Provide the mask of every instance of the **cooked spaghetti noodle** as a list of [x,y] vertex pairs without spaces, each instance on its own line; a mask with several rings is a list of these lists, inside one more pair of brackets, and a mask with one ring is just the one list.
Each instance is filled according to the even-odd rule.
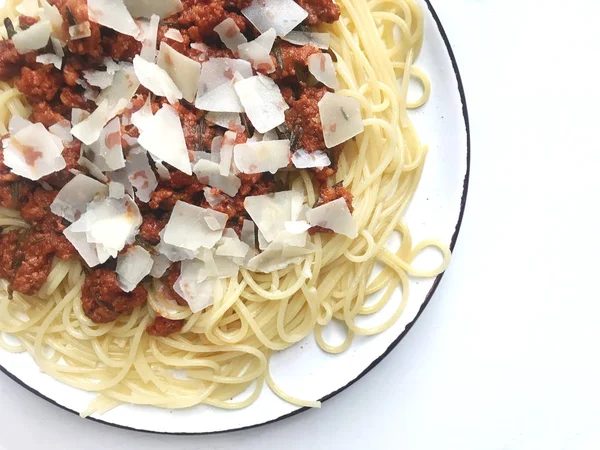
[[[37,295],[27,296],[14,292],[9,300],[8,283],[3,283],[0,295],[0,331],[18,338],[17,346],[0,339],[0,347],[9,352],[28,351],[45,373],[75,388],[99,393],[84,415],[102,413],[124,402],[168,408],[183,408],[204,404],[228,409],[243,408],[259,396],[265,382],[283,399],[300,406],[319,406],[319,402],[303,401],[281,390],[269,374],[269,354],[283,350],[314,332],[318,345],[328,353],[340,353],[349,348],[355,335],[372,335],[386,331],[402,315],[410,294],[409,277],[433,277],[447,269],[451,253],[445,244],[433,239],[413,244],[410,233],[402,218],[418,186],[428,149],[421,144],[407,112],[426,103],[431,89],[426,75],[414,66],[423,42],[423,13],[415,0],[338,0],[343,14],[333,25],[321,25],[319,30],[329,32],[341,89],[337,92],[360,101],[365,131],[345,146],[335,178],[354,194],[354,218],[360,234],[355,240],[339,235],[316,234],[311,238],[317,250],[302,263],[268,274],[254,273],[242,268],[238,277],[220,280],[221,297],[213,306],[195,314],[186,306],[173,306],[169,319],[187,319],[181,332],[167,337],[151,337],[145,331],[154,316],[153,304],[160,303],[160,289],[148,283],[148,304],[110,323],[96,324],[82,310],[81,291],[86,275],[78,260],[55,260],[49,277]],[[0,132],[5,135],[11,115],[28,116],[30,109],[16,88],[0,82]],[[356,319],[380,312],[400,285],[403,298],[393,314],[376,327],[362,328]],[[428,246],[440,250],[443,262],[427,271],[412,266],[417,255]],[[341,345],[332,345],[323,338],[323,328],[335,319],[347,327],[347,337]],[[305,190],[310,205],[319,199],[309,172],[304,170],[289,183]],[[0,209],[0,227],[7,231],[29,226],[16,211]],[[407,98],[411,76],[423,86],[423,95],[415,101]],[[394,253],[384,246],[395,231],[402,235],[401,247]],[[18,1],[7,0],[1,16],[16,18]],[[378,276],[368,281],[376,263],[384,267]],[[370,294],[383,293],[375,304],[366,302]]]

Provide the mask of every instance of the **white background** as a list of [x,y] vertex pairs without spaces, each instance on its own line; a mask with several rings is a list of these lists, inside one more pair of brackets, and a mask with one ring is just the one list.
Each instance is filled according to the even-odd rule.
[[319,409],[258,429],[221,435],[193,437],[157,436],[126,431],[84,421],[43,401],[4,376],[0,376],[0,446],[11,450],[32,449],[182,449],[314,449],[493,450],[532,449],[597,450],[600,446],[600,298],[596,286],[600,252],[600,143],[597,131],[600,118],[600,38],[597,22],[600,17],[600,4],[592,0],[439,0],[433,1],[453,45],[466,88],[472,131],[472,173],[467,209],[453,262],[428,308],[401,344],[363,379]]

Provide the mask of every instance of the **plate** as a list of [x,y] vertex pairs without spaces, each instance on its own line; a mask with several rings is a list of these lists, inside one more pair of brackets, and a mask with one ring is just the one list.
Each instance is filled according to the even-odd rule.
[[[455,58],[441,23],[431,4],[427,0],[423,2],[425,14],[425,41],[418,64],[429,76],[433,85],[431,99],[425,106],[411,115],[422,139],[430,148],[422,179],[413,201],[405,217],[415,241],[428,237],[436,237],[454,249],[465,206],[469,174],[470,146],[467,108],[462,84]],[[281,388],[291,395],[305,399],[326,401],[361,378],[389,353],[409,330],[429,301],[441,279],[441,275],[434,279],[411,281],[411,294],[405,310],[399,321],[385,332],[377,336],[357,338],[349,350],[339,355],[329,355],[320,350],[311,336],[283,352],[274,355],[271,362],[271,374]],[[178,434],[199,434],[241,429],[276,421],[298,413],[306,409],[286,403],[265,387],[256,402],[245,409],[233,411],[221,410],[203,405],[188,409],[171,411],[157,408],[133,405],[123,405],[103,415],[89,419],[110,425],[143,431]],[[74,413],[84,410],[93,395],[64,385],[42,373],[28,354],[11,354],[0,350],[0,369],[11,378],[40,397]],[[332,327],[325,335],[334,341],[343,339],[341,330]]]

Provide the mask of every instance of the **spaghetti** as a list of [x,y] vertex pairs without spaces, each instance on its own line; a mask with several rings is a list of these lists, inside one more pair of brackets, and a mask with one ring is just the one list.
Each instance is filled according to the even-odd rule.
[[[48,278],[36,296],[26,296],[14,291],[10,299],[8,283],[4,282],[0,293],[0,331],[18,339],[18,345],[0,339],[0,347],[9,352],[29,351],[43,372],[73,387],[99,394],[82,416],[105,412],[124,402],[175,409],[204,404],[231,410],[251,405],[266,384],[280,397],[298,406],[320,406],[319,402],[303,401],[281,390],[269,374],[269,355],[299,342],[313,331],[318,345],[328,353],[341,353],[349,348],[355,335],[372,335],[386,331],[402,314],[409,297],[409,277],[433,277],[445,270],[451,257],[448,247],[435,239],[413,244],[409,230],[402,218],[418,185],[428,149],[420,143],[407,111],[426,104],[431,88],[426,75],[414,66],[423,42],[423,13],[415,0],[338,0],[342,15],[336,23],[319,25],[319,31],[330,33],[330,47],[336,57],[335,67],[341,87],[336,93],[358,100],[362,109],[364,132],[346,144],[333,179],[351,191],[354,197],[354,217],[359,233],[355,240],[341,235],[315,234],[311,239],[317,251],[307,256],[303,263],[265,274],[241,268],[238,276],[219,280],[215,304],[195,314],[186,306],[173,305],[168,312],[170,320],[186,319],[181,332],[165,337],[149,336],[145,331],[162,303],[159,282],[146,283],[148,303],[109,323],[97,324],[87,317],[80,301],[86,273],[78,260],[55,260]],[[17,89],[6,83],[0,83],[0,132],[6,135],[9,118],[14,115],[27,117],[31,109]],[[394,313],[377,327],[362,328],[356,319],[380,312],[400,285],[403,297]],[[308,205],[317,203],[319,194],[308,170],[303,170],[290,180],[290,187],[305,191]],[[419,253],[428,246],[438,249],[443,257],[439,266],[423,271],[412,264]],[[348,335],[341,345],[328,344],[323,335],[323,328],[333,320],[344,323]],[[17,211],[1,208],[0,225],[4,232],[29,227]],[[418,100],[408,100],[409,81],[412,76],[424,87]],[[1,16],[16,19],[18,1],[7,0]],[[393,253],[384,246],[394,232],[403,236],[400,248]],[[384,268],[370,281],[376,263]],[[367,303],[369,295],[382,294],[375,303]]]

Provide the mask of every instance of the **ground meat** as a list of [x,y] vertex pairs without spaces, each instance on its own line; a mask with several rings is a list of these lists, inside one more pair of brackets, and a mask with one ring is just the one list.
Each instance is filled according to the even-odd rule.
[[20,233],[17,231],[13,231],[0,235],[0,278],[8,280],[12,280],[14,276],[15,270],[14,264],[16,251],[20,237]]
[[78,86],[77,81],[83,78],[82,72],[83,68],[83,64],[81,60],[74,56],[65,58],[62,71],[64,80],[67,85],[73,87]]
[[4,164],[4,153],[1,141],[0,142],[0,185],[6,185],[15,181],[20,177],[10,172],[10,168]]
[[12,41],[13,40],[0,40],[0,80],[5,81],[19,74],[23,63],[23,58],[17,51]]
[[227,14],[223,8],[223,6],[215,2],[213,2],[206,4],[196,4],[184,9],[177,19],[178,23],[187,27],[194,26],[198,28],[195,30],[198,35],[193,41],[199,41],[198,37],[207,36],[213,33],[214,27],[227,18]]
[[180,332],[183,327],[185,320],[173,320],[165,318],[161,316],[157,316],[154,321],[146,329],[147,333],[153,336],[165,337],[171,334],[175,333]]
[[172,189],[168,188],[160,188],[152,192],[150,201],[148,204],[151,209],[160,209],[170,211],[173,209],[177,201],[181,200],[189,203],[191,200],[190,196],[184,192],[177,192]]
[[89,21],[88,12],[87,0],[69,0],[60,3],[59,9],[66,25],[68,25],[69,16],[68,9],[77,23],[90,22],[91,36],[83,39],[74,40],[68,41],[68,48],[72,53],[82,55],[89,55],[93,57],[97,57],[101,55],[102,46],[101,45],[101,37],[100,26],[96,23]]
[[163,183],[167,186],[174,189],[179,189],[188,187],[198,182],[198,178],[194,175],[188,175],[178,170],[171,171],[171,179]]
[[159,234],[166,225],[169,219],[169,215],[165,214],[160,217],[153,213],[147,213],[143,215],[143,222],[140,228],[139,236],[146,241],[152,245],[156,245],[160,242],[160,238]]
[[[203,113],[197,110],[193,111],[188,110],[187,108],[180,103],[175,103],[174,107],[179,114],[183,129],[187,148],[192,151],[198,150],[198,144],[200,141],[200,131],[198,125]],[[165,103],[169,104],[165,99]],[[211,149],[209,145],[207,149]]]
[[52,240],[47,239],[47,234],[38,232],[29,232],[16,252],[16,269],[12,285],[13,290],[26,295],[33,295],[37,293],[46,280],[51,269],[52,261],[55,251]]
[[62,155],[66,163],[66,168],[48,175],[42,178],[43,181],[49,184],[54,188],[59,190],[66,185],[69,181],[73,179],[75,175],[69,171],[71,170],[80,168],[78,163],[80,156],[81,142],[75,140],[71,145],[64,148],[62,152]]
[[10,185],[1,185],[0,188],[0,206],[7,208],[13,209],[15,206],[14,201],[12,196],[11,187]]
[[184,42],[180,42],[164,36],[165,34],[171,27],[164,25],[160,25],[158,32],[158,37],[157,39],[158,43],[164,42],[170,46],[175,50],[180,53],[187,54],[191,42],[192,42],[189,36],[185,31],[181,33]]
[[9,185],[0,185],[0,206],[12,209],[18,208],[28,200],[30,194],[35,188],[35,184],[23,178],[20,178]]
[[179,277],[180,275],[180,263],[175,263],[170,267],[165,275],[161,279],[163,286],[161,290],[162,294],[166,297],[175,301],[182,306],[186,306],[188,302],[184,299],[174,290],[173,286]]
[[347,189],[340,183],[333,186],[322,186],[320,189],[320,196],[318,201],[315,206],[319,206],[330,202],[335,200],[339,198],[344,198],[350,211],[353,212],[353,205],[352,207],[353,196],[351,192]]
[[220,195],[225,199],[217,205],[212,208],[206,201],[201,204],[202,207],[212,209],[223,213],[228,215],[229,219],[241,215],[245,215],[244,201],[245,197],[239,194],[234,197],[230,197],[219,190],[215,188],[211,188],[213,195]]
[[18,19],[19,21],[19,25],[22,30],[25,30],[39,21],[40,20],[34,17],[24,15],[20,15]]
[[28,118],[33,122],[37,122],[42,123],[45,127],[49,127],[65,119],[62,115],[53,109],[51,105],[46,102],[41,102],[33,104],[33,110],[32,115]]
[[29,197],[21,210],[21,214],[24,219],[30,222],[35,223],[42,221],[48,214],[52,214],[50,211],[50,206],[58,193],[57,191],[48,191],[38,187]]
[[275,192],[275,184],[272,176],[265,173],[253,174],[248,174],[238,173],[237,176],[241,179],[242,183],[238,192],[238,195],[246,196],[251,195],[262,195],[268,193]]
[[32,103],[43,101],[51,101],[56,95],[62,84],[63,80],[60,72],[53,67],[48,66],[44,66],[35,70],[25,67],[22,68],[20,77],[16,82],[16,86],[28,99]]
[[282,65],[284,67],[280,67],[276,57],[272,55],[272,58],[277,68],[275,72],[269,75],[276,80],[295,76],[298,66],[304,67],[308,67],[308,59],[310,55],[320,53],[322,52],[317,48],[310,46],[296,46],[286,42],[280,42],[278,44]]
[[143,44],[131,36],[125,35],[119,33],[115,33],[110,35],[102,37],[102,44],[105,54],[116,60],[132,62],[135,56],[140,54],[142,46]]
[[327,91],[327,88],[305,88],[299,99],[292,104],[291,108],[285,111],[286,120],[286,124],[291,132],[296,136],[295,141],[295,148],[303,148],[309,152],[326,149],[323,134],[322,126],[319,112],[318,103]]
[[323,22],[328,23],[332,23],[338,20],[341,12],[339,6],[332,0],[295,0],[302,8],[308,12],[308,16],[304,23],[311,25],[316,25]]
[[60,99],[61,103],[70,109],[78,108],[92,112],[96,106],[93,102],[89,101],[85,98],[81,92],[77,92],[71,88],[66,87],[61,90]]
[[331,163],[329,167],[318,168],[312,169],[316,177],[320,184],[325,185],[328,179],[335,175],[337,171],[339,158],[343,150],[343,144],[327,150],[327,153],[330,159]]
[[80,159],[81,145],[81,141],[75,141],[67,147],[66,146],[62,152],[62,155],[66,163],[66,167],[62,170],[67,170],[74,169],[78,167],[78,160]]
[[114,271],[106,269],[96,269],[86,277],[83,287],[81,296],[83,309],[86,315],[95,323],[104,323],[113,321],[117,318],[118,314],[131,314],[135,308],[144,305],[147,299],[147,291],[141,286],[137,286],[132,292],[128,293],[123,292],[118,284],[116,273]]
[[[212,58],[235,58],[233,52],[229,49],[216,47],[208,45],[200,49],[188,48],[185,54],[192,59],[196,60],[201,62],[206,61]],[[192,27],[187,30],[188,35],[193,35],[192,31],[198,27]],[[196,40],[200,40],[203,38],[199,34]]]

